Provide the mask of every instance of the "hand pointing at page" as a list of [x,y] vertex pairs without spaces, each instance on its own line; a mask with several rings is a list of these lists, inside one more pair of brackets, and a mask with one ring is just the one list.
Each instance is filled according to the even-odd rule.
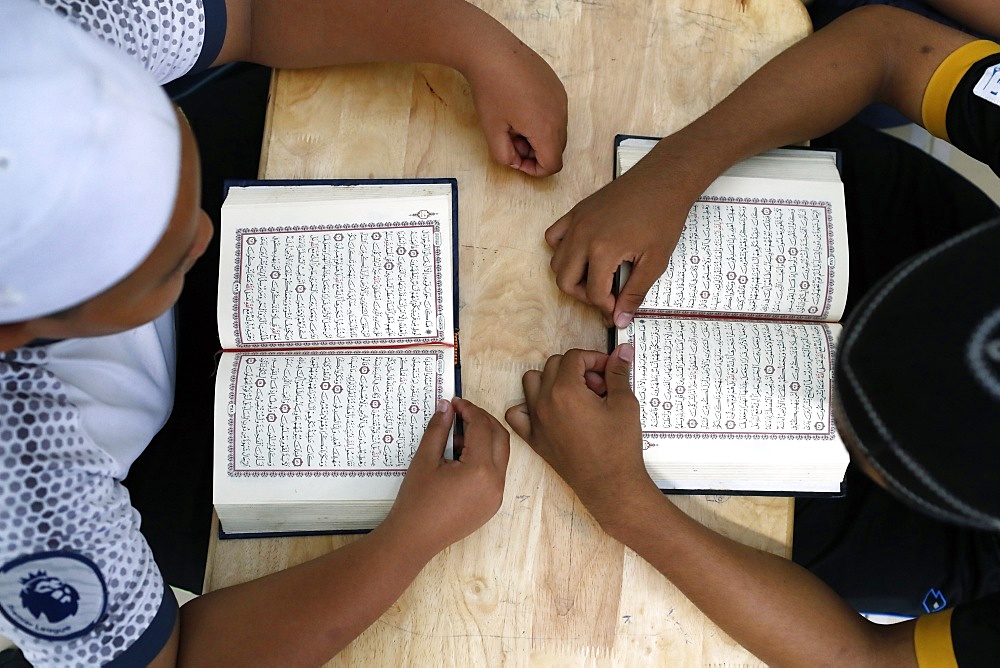
[[[599,309],[607,326],[626,327],[651,286],[666,268],[693,202],[704,189],[704,177],[694,180],[682,169],[666,168],[661,144],[623,175],[582,201],[545,231],[545,240],[554,251],[551,263],[558,287],[564,292]],[[612,291],[614,273],[622,262],[633,262],[631,274],[616,298]]]

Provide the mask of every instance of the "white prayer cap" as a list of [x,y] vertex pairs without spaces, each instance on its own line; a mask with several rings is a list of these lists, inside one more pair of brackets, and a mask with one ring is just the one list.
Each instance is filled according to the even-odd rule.
[[133,271],[153,249],[165,231],[173,209],[180,172],[180,137],[176,115],[168,98],[138,62],[30,0],[4,0],[0,5],[0,323],[10,323],[58,312],[103,292]]

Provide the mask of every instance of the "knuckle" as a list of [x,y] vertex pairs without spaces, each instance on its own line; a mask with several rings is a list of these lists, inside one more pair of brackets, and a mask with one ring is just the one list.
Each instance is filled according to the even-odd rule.
[[618,245],[615,240],[604,237],[596,237],[590,241],[590,253],[592,257],[601,258],[605,258],[613,256],[618,252]]
[[638,285],[631,285],[623,289],[620,295],[620,299],[626,300],[637,304],[642,302],[645,296],[647,289]]
[[484,499],[490,499],[489,505],[498,507],[503,498],[504,486],[504,478],[491,466],[484,465],[476,469],[473,478],[473,482],[476,488]]
[[[539,402],[539,404],[535,407],[534,416],[537,422],[543,425],[549,423],[552,417],[554,410],[548,401]],[[557,393],[553,390],[552,399],[555,400]]]
[[640,405],[638,400],[634,395],[630,394],[628,396],[622,397],[622,407],[631,415],[638,417],[640,413]]
[[551,411],[554,416],[572,414],[575,405],[574,388],[569,389],[561,385],[555,385],[551,392],[551,402],[552,406]]
[[560,290],[565,293],[573,293],[577,285],[577,281],[576,278],[564,272],[561,272],[557,269],[556,283]]

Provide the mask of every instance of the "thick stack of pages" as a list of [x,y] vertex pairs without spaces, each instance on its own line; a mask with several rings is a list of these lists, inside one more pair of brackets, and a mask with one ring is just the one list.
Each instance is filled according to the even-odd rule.
[[[646,467],[664,490],[786,494],[839,494],[849,458],[835,427],[832,385],[835,347],[847,294],[848,258],[844,197],[835,153],[800,149],[779,149],[737,164],[716,180],[692,208],[667,270],[653,286],[628,329],[612,331],[611,344],[632,341],[637,352],[631,380],[640,405]],[[616,175],[625,172],[655,144],[655,140],[628,137],[617,140]],[[618,279],[619,287],[628,277],[626,266]]]
[[386,516],[438,399],[453,397],[457,382],[454,258],[457,188],[453,178],[402,182],[258,182],[230,187],[223,207],[218,316],[222,353],[217,377],[214,501],[224,535],[302,532],[362,531],[373,528]]

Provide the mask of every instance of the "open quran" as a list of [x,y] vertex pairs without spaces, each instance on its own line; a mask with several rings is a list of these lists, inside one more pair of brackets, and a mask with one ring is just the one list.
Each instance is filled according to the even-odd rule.
[[[849,457],[837,432],[833,411],[832,379],[835,347],[847,295],[848,253],[844,198],[835,152],[780,148],[737,164],[716,180],[693,206],[665,273],[653,285],[628,329],[612,330],[610,344],[633,342],[636,352],[631,381],[640,405],[645,464],[653,479],[665,490],[827,494],[840,492]],[[648,138],[619,137],[616,143],[616,176],[626,171],[656,143]],[[616,281],[619,289],[629,275],[625,265]]]
[[213,501],[225,535],[371,530],[386,516],[437,401],[455,395],[458,373],[455,254],[457,186],[453,178],[410,181],[250,182],[229,185],[222,211],[218,320],[222,353],[217,374]]

